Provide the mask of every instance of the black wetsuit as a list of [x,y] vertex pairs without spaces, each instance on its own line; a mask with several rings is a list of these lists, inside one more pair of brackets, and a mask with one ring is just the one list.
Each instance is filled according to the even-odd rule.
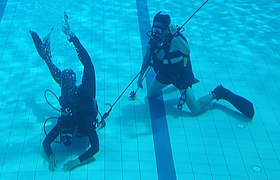
[[[90,57],[87,52],[81,44],[77,37],[73,37],[71,40],[75,46],[80,60],[84,67],[82,82],[80,86],[74,88],[68,97],[63,91],[59,100],[63,110],[69,107],[71,111],[71,115],[61,115],[59,119],[67,120],[63,122],[69,126],[74,126],[78,128],[78,132],[84,136],[88,136],[90,143],[91,147],[84,153],[78,157],[81,162],[91,157],[99,151],[99,142],[97,134],[95,128],[94,123],[96,119],[98,112],[97,104],[95,100],[96,92],[95,72],[94,67],[91,61]],[[51,147],[51,143],[59,136],[60,128],[61,124],[57,123],[53,128],[47,135],[43,143],[43,147],[47,155],[49,156],[53,154]],[[61,86],[61,76],[62,72],[55,66],[51,60],[51,55],[45,56],[39,50],[39,53],[46,62],[51,73],[55,81]],[[38,35],[31,32],[36,47],[41,44]]]

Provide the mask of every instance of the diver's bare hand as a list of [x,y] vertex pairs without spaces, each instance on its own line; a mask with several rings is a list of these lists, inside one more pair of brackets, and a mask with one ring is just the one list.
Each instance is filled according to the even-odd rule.
[[66,171],[70,171],[74,169],[78,166],[80,165],[80,161],[77,157],[77,159],[68,161],[69,162],[65,163],[63,169]]

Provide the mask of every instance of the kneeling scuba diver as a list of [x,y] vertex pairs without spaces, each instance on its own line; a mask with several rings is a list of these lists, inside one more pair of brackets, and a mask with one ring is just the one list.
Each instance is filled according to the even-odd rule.
[[[180,36],[180,38],[188,44],[187,41],[181,33],[182,26],[174,33],[168,28],[170,24],[170,19],[169,15],[160,14],[160,12],[155,15],[152,29],[149,33],[150,41],[150,60],[143,61],[142,67],[141,71],[146,68],[147,70],[147,65],[152,66],[156,74],[155,78],[158,84],[161,83],[161,86],[172,84],[180,90],[182,91],[180,99],[178,105],[178,109],[182,109],[182,105],[186,103],[186,92],[187,88],[183,91],[184,87],[180,89],[180,83],[173,81],[172,75],[176,77],[174,79],[178,80],[180,76],[180,73],[177,77],[178,72],[182,72],[175,65],[180,63],[186,67],[188,67],[188,62],[190,63],[189,53],[185,54],[181,52],[176,51],[170,52],[172,41],[174,38]],[[214,99],[219,100],[223,99],[227,101],[231,104],[248,118],[252,119],[254,115],[254,108],[252,103],[248,100],[236,94],[225,88],[221,84],[210,93]],[[193,84],[200,81],[193,77],[190,84]],[[193,76],[191,68],[189,68],[189,77]],[[141,82],[144,73],[142,73],[139,78],[139,82]],[[172,67],[176,69],[175,71],[170,70]],[[184,59],[189,59],[185,64]],[[188,83],[186,78],[184,83]]]

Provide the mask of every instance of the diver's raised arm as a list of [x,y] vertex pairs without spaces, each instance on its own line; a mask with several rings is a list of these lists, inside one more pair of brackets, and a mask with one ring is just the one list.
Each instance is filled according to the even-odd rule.
[[61,83],[61,71],[58,67],[57,68],[51,60],[45,60],[46,63],[48,67],[49,71],[50,71],[53,78],[60,86]]
[[81,62],[84,66],[92,65],[91,59],[88,53],[74,33],[70,33],[69,35],[68,33],[68,39],[70,43],[71,41],[74,45],[78,54],[78,56]]
[[71,33],[67,35],[68,40],[73,43],[75,47],[78,54],[79,59],[83,65],[84,67],[83,75],[82,80],[82,84],[85,88],[89,90],[89,92],[92,92],[92,97],[95,98],[96,96],[96,84],[95,73],[95,69],[90,57],[88,53],[74,33]]
[[70,26],[68,22],[68,16],[66,12],[64,14],[64,26],[63,24],[62,29],[63,33],[67,36],[68,41],[73,43],[76,49],[80,61],[83,65],[84,66],[84,70],[82,80],[82,86],[83,86],[90,92],[92,92],[92,97],[95,98],[96,94],[95,72],[94,66],[88,53],[81,43],[80,42],[76,35],[71,31]]

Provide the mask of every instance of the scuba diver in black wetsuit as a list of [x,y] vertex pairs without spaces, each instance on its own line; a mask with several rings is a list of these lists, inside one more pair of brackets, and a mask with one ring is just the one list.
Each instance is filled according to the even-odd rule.
[[162,89],[171,84],[175,86],[180,91],[181,95],[177,108],[181,110],[184,104],[186,103],[191,112],[196,115],[202,113],[206,106],[208,106],[214,99],[218,100],[225,99],[233,105],[240,111],[248,117],[252,119],[254,112],[253,104],[246,99],[233,93],[221,85],[214,89],[211,93],[196,100],[192,86],[195,83],[199,82],[194,76],[192,69],[190,55],[190,49],[186,38],[179,32],[173,33],[176,31],[175,27],[170,25],[170,16],[166,14],[162,14],[159,12],[154,17],[152,30],[149,35],[150,39],[143,61],[140,75],[137,83],[139,88],[143,87],[142,83],[144,76],[148,69],[148,66],[152,66],[156,74],[156,75],[148,88],[147,95],[151,98],[155,98],[160,94]]
[[99,141],[95,126],[98,109],[97,103],[95,99],[96,93],[95,70],[89,55],[76,36],[69,31],[64,31],[68,38],[69,42],[73,43],[76,49],[79,58],[84,67],[82,82],[81,86],[76,86],[76,75],[74,71],[70,69],[67,69],[62,71],[53,64],[50,49],[50,33],[46,36],[42,42],[38,35],[34,31],[30,31],[32,37],[39,54],[46,63],[54,80],[61,86],[61,95],[58,102],[60,103],[62,112],[56,124],[47,135],[43,142],[43,147],[49,158],[49,166],[50,170],[55,170],[56,166],[56,162],[54,154],[51,148],[51,144],[59,135],[61,140],[66,146],[70,146],[72,137],[77,136],[86,136],[89,138],[90,146],[86,151],[76,159],[68,162],[64,165],[64,170],[71,170],[80,165],[80,163],[93,156],[99,151]]

